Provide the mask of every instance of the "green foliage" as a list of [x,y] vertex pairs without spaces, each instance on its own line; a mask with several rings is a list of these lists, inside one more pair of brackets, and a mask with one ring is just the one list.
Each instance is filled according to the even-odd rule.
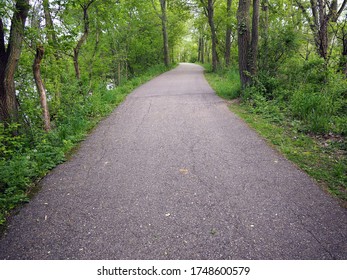
[[[55,128],[48,133],[44,133],[40,127],[40,123],[31,122],[31,128],[22,127],[18,124],[14,124],[7,128],[0,126],[0,225],[5,222],[5,218],[9,211],[19,204],[28,200],[27,196],[30,189],[37,180],[47,174],[47,172],[65,160],[65,155],[70,152],[73,147],[80,142],[99,120],[111,113],[114,108],[123,101],[127,94],[141,84],[149,80],[155,76],[167,70],[163,65],[157,65],[152,67],[147,71],[118,87],[112,90],[107,90],[105,83],[101,82],[93,86],[94,90],[85,96],[78,93],[79,88],[76,83],[64,84],[62,88],[64,92],[60,101],[65,106],[59,106],[53,117],[52,122]],[[32,113],[30,110],[30,101],[28,105],[25,101],[28,115],[31,119]],[[18,130],[22,132],[21,134],[13,133]]]
[[[244,119],[264,137],[287,157],[318,181],[332,193],[342,199],[347,201],[347,165],[346,154],[347,148],[345,138],[346,134],[347,112],[346,100],[347,88],[347,81],[341,76],[335,73],[327,73],[321,70],[319,62],[315,61],[307,64],[312,65],[316,63],[320,69],[310,69],[306,63],[302,63],[301,68],[297,66],[299,74],[295,73],[291,76],[285,71],[274,77],[263,73],[256,78],[253,86],[246,88],[242,93],[242,102],[240,106],[235,103],[231,105],[232,110]],[[240,93],[240,86],[233,89],[234,85],[239,83],[236,69],[214,73],[207,72],[206,77],[210,84],[219,96],[226,99],[236,98]],[[318,83],[324,77],[328,77],[329,81],[324,84]],[[208,70],[210,65],[205,66]],[[286,79],[286,83],[281,79]]]
[[259,52],[259,64],[261,71],[274,74],[281,66],[285,61],[292,57],[295,52],[300,48],[300,33],[298,33],[294,26],[290,25],[280,25],[276,31],[269,34],[267,41],[262,41]]
[[239,74],[237,70],[233,69],[225,70],[221,70],[214,74],[211,69],[211,65],[203,65],[207,70],[206,77],[211,86],[215,90],[218,95],[225,99],[232,99],[236,98],[240,95],[241,89]]
[[313,138],[297,130],[299,124],[293,120],[289,126],[285,122],[277,123],[272,123],[270,119],[260,114],[254,114],[246,103],[245,104],[240,106],[236,105],[232,105],[231,109],[244,119],[250,125],[255,129],[289,159],[295,163],[301,168],[314,178],[325,188],[330,192],[343,200],[347,200],[347,161],[345,156],[342,156],[346,150],[345,142],[341,142],[333,140],[326,140],[323,138]]
[[330,117],[334,112],[335,108],[334,103],[331,96],[325,94],[313,92],[309,93],[302,91],[296,91],[293,96],[291,100],[291,106],[293,115],[304,121],[309,124],[308,129],[314,132],[324,132],[329,131],[330,127]]
[[345,122],[347,117],[346,103],[347,87],[347,81],[341,73],[337,73],[327,68],[323,60],[314,56],[309,60],[304,60],[295,55],[283,62],[274,73],[262,69],[257,76],[253,80],[253,85],[245,89],[242,93],[243,100],[252,108],[252,112],[267,115],[276,122],[283,121],[297,120],[301,124],[299,129],[308,133],[323,134],[331,133],[345,135],[347,134]]
[[10,124],[6,129],[3,124],[0,124],[0,159],[5,160],[11,159],[14,154],[22,151],[23,146],[25,141],[24,140],[24,136],[16,132],[20,129],[20,124],[14,123]]

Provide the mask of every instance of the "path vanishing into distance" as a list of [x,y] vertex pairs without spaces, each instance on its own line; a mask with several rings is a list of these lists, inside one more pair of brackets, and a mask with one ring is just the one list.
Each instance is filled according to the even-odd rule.
[[0,259],[347,259],[347,210],[325,193],[304,173],[271,148],[252,130],[228,109],[225,101],[217,97],[204,78],[202,67],[192,64],[180,64],[177,68],[158,77],[135,90],[110,116],[99,124],[70,160],[56,168],[40,182],[43,189],[10,220],[8,228],[0,241]]

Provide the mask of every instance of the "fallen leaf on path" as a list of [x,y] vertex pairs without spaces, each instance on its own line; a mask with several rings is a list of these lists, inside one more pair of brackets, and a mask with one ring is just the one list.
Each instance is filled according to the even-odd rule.
[[215,228],[211,229],[211,233],[210,231],[211,235],[213,235],[217,234],[217,230]]
[[188,169],[183,169],[185,168],[181,169],[180,170],[179,169],[180,173],[184,174],[188,174]]

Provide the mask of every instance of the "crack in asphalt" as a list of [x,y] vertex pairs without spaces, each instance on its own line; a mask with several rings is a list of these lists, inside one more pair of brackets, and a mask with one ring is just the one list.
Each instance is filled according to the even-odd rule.
[[[293,214],[297,217],[297,219],[300,223],[303,229],[310,234],[313,238],[320,246],[325,252],[329,254],[329,255],[332,260],[336,260],[336,259],[332,252],[330,252],[318,238],[308,227],[304,222],[300,214],[298,214],[292,209],[290,209]],[[309,215],[307,214],[305,215],[309,217]]]
[[143,116],[135,131],[137,133],[143,124],[146,118],[149,114],[151,109],[152,103],[150,100],[147,110]]
[[11,219],[7,230],[0,240],[0,259],[225,259],[347,259],[347,211],[339,206],[337,201],[325,194],[307,175],[276,152],[240,119],[230,112],[225,101],[216,96],[203,76],[203,68],[193,64],[182,64],[178,67],[160,76],[138,88],[107,118],[100,122],[70,160],[60,165],[41,181],[41,191]]

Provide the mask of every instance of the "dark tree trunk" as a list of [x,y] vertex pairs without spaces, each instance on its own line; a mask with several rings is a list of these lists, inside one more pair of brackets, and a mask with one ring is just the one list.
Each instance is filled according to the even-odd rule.
[[158,17],[160,18],[162,26],[163,46],[163,56],[164,64],[167,68],[168,67],[170,63],[170,57],[169,46],[167,28],[167,0],[159,0],[161,9],[160,12],[157,9],[157,7],[154,1],[155,0],[151,0],[152,5]]
[[45,131],[49,131],[51,127],[50,126],[50,118],[49,111],[47,103],[46,91],[41,77],[40,66],[44,53],[44,49],[42,46],[38,46],[36,52],[36,54],[33,65],[33,72],[36,85],[40,96],[40,100],[42,109],[42,116],[44,123],[44,127]]
[[342,39],[341,37],[342,45],[342,50],[340,62],[340,71],[342,71],[346,77],[347,79],[347,23],[345,23],[342,29]]
[[259,31],[259,0],[253,0],[253,9],[252,26],[251,45],[249,57],[249,71],[251,75],[251,76],[255,76],[257,73],[257,63],[258,51]]
[[225,63],[228,68],[230,66],[231,48],[231,36],[232,32],[231,19],[231,8],[232,0],[227,0],[227,20],[228,18],[226,33],[225,48],[226,46],[225,53]]
[[74,61],[75,74],[77,79],[80,80],[80,72],[78,59],[79,57],[79,53],[82,46],[86,40],[89,34],[89,22],[88,9],[90,6],[95,0],[90,0],[88,3],[81,5],[81,7],[83,11],[83,15],[84,31],[77,44],[75,48],[74,49],[73,61]]
[[239,61],[239,67],[241,83],[243,88],[244,88],[251,84],[253,78],[257,73],[257,60],[258,50],[259,28],[259,0],[253,0],[253,7],[252,28],[252,32],[250,29],[250,12],[251,0],[239,0],[238,15],[238,39]]
[[202,47],[201,49],[202,45],[202,39],[203,38],[199,37],[198,46],[198,60],[197,58],[198,62],[201,62],[201,57]]
[[212,53],[212,72],[216,72],[218,67],[219,61],[217,50],[217,37],[215,25],[214,20],[214,2],[216,1],[211,0],[207,0],[207,4],[205,0],[200,0],[203,5],[205,14],[208,19],[209,24],[211,32]]
[[238,26],[238,48],[239,56],[239,70],[241,83],[243,88],[250,84],[251,80],[249,71],[248,62],[249,58],[250,38],[251,34],[250,33],[250,22],[249,15],[251,0],[239,0],[238,13],[237,12]]
[[213,0],[208,0],[208,15],[209,23],[211,30],[212,50],[212,68],[214,72],[216,72],[218,67],[219,61],[217,50],[217,37],[216,30],[214,22],[214,7]]
[[326,5],[325,0],[318,0],[318,15],[319,15],[316,21],[318,21],[318,25],[317,31],[318,29],[317,39],[316,41],[319,55],[326,60],[327,60],[328,50],[328,23],[329,21],[328,16],[326,10]]
[[201,38],[201,63],[203,63],[204,65],[205,61],[205,40],[203,36]]
[[167,25],[167,1],[165,0],[160,0],[161,10],[161,15],[162,29],[163,39],[164,57],[164,65],[168,67],[170,63],[169,46],[168,40]]
[[342,54],[344,63],[343,64],[343,72],[345,75],[347,79],[347,36],[346,36],[343,41],[343,50]]
[[263,67],[266,69],[268,69],[268,65],[267,60],[269,53],[269,36],[268,32],[269,28],[269,5],[268,0],[263,0],[262,3],[262,9],[264,14],[263,27],[262,25],[264,44],[264,52]]
[[1,17],[0,20],[0,120],[7,125],[12,122],[17,122],[19,117],[18,112],[18,106],[16,97],[14,77],[18,62],[20,57],[25,23],[28,13],[30,7],[29,0],[19,0],[16,2],[15,11],[11,23],[10,35],[9,36],[7,48],[6,49],[4,35],[5,37],[5,31]]

